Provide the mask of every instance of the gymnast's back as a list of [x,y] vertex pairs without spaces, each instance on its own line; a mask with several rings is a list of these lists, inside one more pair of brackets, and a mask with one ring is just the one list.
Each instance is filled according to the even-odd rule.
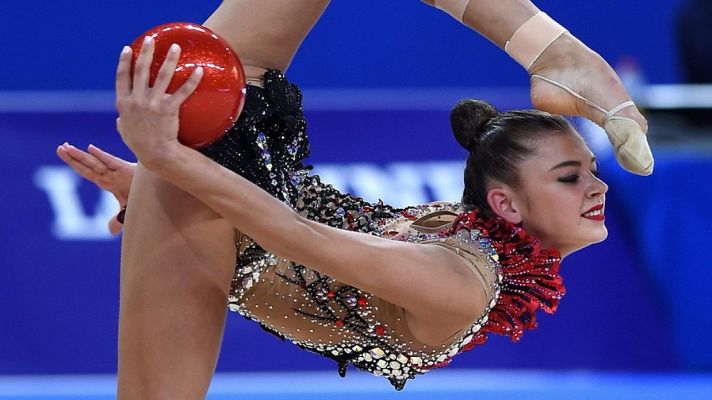
[[[245,235],[240,235],[238,242],[238,261],[229,298],[231,309],[259,323],[265,329],[282,338],[286,338],[301,347],[337,361],[342,377],[349,364],[387,378],[399,390],[409,378],[446,363],[470,343],[479,328],[485,324],[490,306],[474,317],[470,326],[454,332],[441,343],[424,343],[411,331],[404,308],[369,293],[267,252]],[[485,242],[473,239],[469,230],[452,231],[453,225],[462,211],[457,204],[437,203],[403,209],[395,209],[383,204],[372,204],[355,197],[340,193],[328,185],[322,184],[316,176],[305,178],[305,187],[297,203],[297,210],[311,219],[332,225],[339,223],[343,229],[366,232],[389,239],[442,246],[463,258],[480,281],[486,297],[493,304],[499,293],[497,263],[491,258],[492,252]]]

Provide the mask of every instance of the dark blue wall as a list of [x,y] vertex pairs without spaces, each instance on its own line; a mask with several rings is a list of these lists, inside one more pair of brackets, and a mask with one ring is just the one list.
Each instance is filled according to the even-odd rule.
[[[526,74],[497,47],[443,13],[416,0],[385,1],[377,0],[334,0],[294,61],[291,72],[292,78],[305,87],[378,87],[515,86],[526,85]],[[0,79],[0,90],[112,89],[115,64],[120,49],[149,27],[171,21],[205,21],[219,1],[149,1],[27,0],[5,3],[0,17],[3,63]],[[547,0],[536,3],[612,63],[629,56],[639,61],[648,79],[655,83],[677,82],[679,78],[673,22],[682,0],[626,1],[605,0],[589,1],[559,1]]]

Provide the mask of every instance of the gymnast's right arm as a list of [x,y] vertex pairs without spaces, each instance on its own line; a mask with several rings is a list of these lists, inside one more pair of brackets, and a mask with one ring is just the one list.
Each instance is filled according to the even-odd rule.
[[432,331],[437,331],[440,336],[428,333],[429,337],[437,337],[432,343],[441,343],[453,332],[466,328],[484,308],[486,301],[485,292],[466,260],[438,245],[402,242],[330,227],[302,217],[289,207],[242,177],[212,161],[193,149],[180,145],[168,157],[143,164],[149,170],[199,199],[268,251],[368,292],[404,308],[409,316],[408,323],[421,325],[423,321],[428,321]]

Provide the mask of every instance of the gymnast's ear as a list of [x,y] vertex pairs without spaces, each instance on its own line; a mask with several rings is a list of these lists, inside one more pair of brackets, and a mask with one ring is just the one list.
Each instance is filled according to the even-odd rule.
[[508,222],[516,225],[522,222],[522,217],[517,198],[514,193],[510,188],[497,186],[489,190],[487,194],[487,202],[491,209],[494,213]]

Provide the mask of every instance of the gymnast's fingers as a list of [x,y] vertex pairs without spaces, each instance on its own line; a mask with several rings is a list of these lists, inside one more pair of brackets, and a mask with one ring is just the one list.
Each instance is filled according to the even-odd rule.
[[87,167],[92,169],[97,174],[101,175],[109,171],[111,169],[104,162],[96,157],[69,144],[68,143],[65,147],[70,157],[86,166]]
[[202,67],[196,67],[193,71],[189,78],[186,81],[170,98],[170,104],[169,108],[177,110],[184,101],[195,91],[199,84],[202,78],[204,71]]
[[93,156],[106,165],[109,169],[113,170],[117,170],[121,168],[125,167],[132,164],[120,158],[103,150],[92,144],[88,145],[88,152]]
[[57,155],[68,165],[76,172],[81,176],[91,181],[96,183],[100,177],[96,172],[79,161],[71,157],[66,147],[60,145],[57,149]]
[[150,36],[145,36],[139,55],[134,66],[133,93],[141,97],[148,89],[150,73],[150,68],[153,58],[155,44],[155,40]]
[[153,87],[158,94],[161,95],[165,93],[174,75],[180,56],[181,50],[179,45],[174,43],[170,47],[164,62],[160,69]]
[[129,46],[125,46],[122,50],[116,72],[116,79],[115,86],[117,101],[130,95],[131,90],[130,69],[132,55],[132,51]]

